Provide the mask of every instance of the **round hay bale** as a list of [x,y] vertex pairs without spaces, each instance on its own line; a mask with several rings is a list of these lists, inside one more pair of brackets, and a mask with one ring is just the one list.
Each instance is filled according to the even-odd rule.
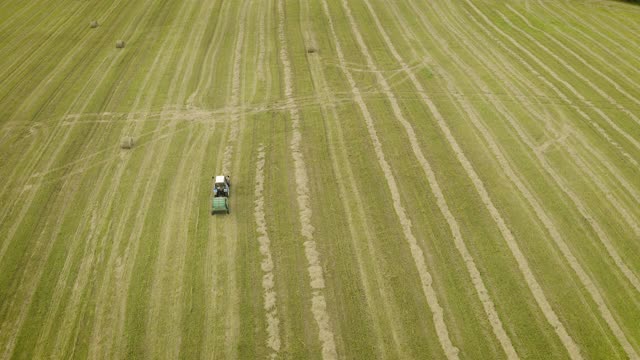
[[117,41],[116,42],[116,48],[124,48],[125,46],[125,42],[123,40],[119,40]]
[[96,28],[100,25],[99,24],[98,22],[94,20],[95,21],[91,21],[90,26],[92,28]]
[[309,47],[308,49],[307,47],[307,53],[312,54],[316,53],[318,51],[317,48],[313,47]]
[[132,136],[126,136],[122,138],[120,146],[123,149],[131,149],[134,145],[134,141]]

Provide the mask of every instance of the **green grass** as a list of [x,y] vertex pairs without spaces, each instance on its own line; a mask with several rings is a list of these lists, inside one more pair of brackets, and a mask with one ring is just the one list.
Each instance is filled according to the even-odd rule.
[[[415,263],[423,259],[448,335],[460,358],[506,358],[505,350],[487,314],[452,232],[453,220],[481,278],[506,338],[521,359],[569,358],[572,354],[525,281],[530,275],[583,358],[629,358],[640,352],[640,165],[639,97],[634,89],[640,82],[638,40],[628,33],[638,29],[639,12],[632,5],[615,2],[501,2],[489,0],[450,2],[335,0],[320,0],[307,3],[293,0],[89,2],[62,1],[54,5],[38,0],[4,4],[0,17],[0,211],[0,358],[262,358],[323,359],[323,343],[316,316],[324,313],[339,358],[445,358],[444,345]],[[264,208],[272,258],[279,347],[271,347],[263,280],[264,249],[260,249],[254,211],[258,147],[265,147]],[[307,195],[324,289],[311,285],[298,189]],[[232,181],[231,214],[210,216],[211,176],[219,174],[226,160]],[[426,158],[453,219],[449,221],[416,153]],[[392,179],[387,179],[368,129],[364,109],[369,113]],[[295,166],[291,141],[300,134],[306,186]],[[501,218],[531,271],[526,273],[516,259],[497,217]],[[295,130],[286,91],[285,72],[291,71],[292,100],[301,118]],[[118,147],[122,135],[134,135],[136,145],[129,151]],[[237,76],[239,109],[232,109],[233,78]],[[539,205],[557,233],[555,238],[535,207]],[[421,86],[444,122],[422,101]],[[404,71],[385,38],[385,33],[411,74]],[[312,297],[326,300],[326,309],[312,309]],[[449,131],[464,154],[456,154],[445,132]],[[421,253],[411,251],[407,230],[414,236]],[[484,188],[498,215],[493,214],[478,187]],[[235,48],[242,29],[245,41],[237,57]],[[410,133],[391,107],[395,100]],[[125,49],[114,49],[117,38],[127,41]],[[352,85],[362,94],[363,104],[356,102]],[[358,29],[373,65],[357,40]],[[278,31],[281,23],[285,29],[284,49]],[[281,50],[285,49],[290,69],[281,60]],[[397,197],[390,192],[392,180],[398,187]],[[101,23],[95,30],[88,27],[94,18]],[[405,213],[396,213],[395,198]],[[405,216],[411,228],[402,230]]]

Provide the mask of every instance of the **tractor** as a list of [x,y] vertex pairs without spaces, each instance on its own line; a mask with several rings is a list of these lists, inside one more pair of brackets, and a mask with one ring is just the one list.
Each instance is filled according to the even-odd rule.
[[214,177],[213,195],[212,202],[211,214],[213,215],[217,212],[225,212],[229,215],[230,209],[229,203],[230,189],[230,185],[231,187],[229,176],[221,175]]

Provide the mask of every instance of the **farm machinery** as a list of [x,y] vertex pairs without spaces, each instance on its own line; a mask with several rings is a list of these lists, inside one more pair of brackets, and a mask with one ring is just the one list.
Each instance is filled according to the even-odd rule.
[[213,195],[212,202],[211,214],[213,215],[217,212],[225,212],[228,214],[230,211],[229,201],[230,191],[230,185],[231,187],[229,176],[221,175],[214,177]]

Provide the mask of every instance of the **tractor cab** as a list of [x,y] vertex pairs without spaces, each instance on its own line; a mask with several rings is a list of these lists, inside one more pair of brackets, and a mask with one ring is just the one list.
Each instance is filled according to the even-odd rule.
[[230,184],[229,177],[227,176],[215,176],[214,179],[215,179],[213,193],[214,191],[214,197],[229,197],[230,193]]
[[228,176],[216,176],[213,178],[214,180],[213,192],[212,207],[211,211],[212,215],[218,212],[225,212],[229,213],[229,201],[228,199],[230,195],[230,180]]

